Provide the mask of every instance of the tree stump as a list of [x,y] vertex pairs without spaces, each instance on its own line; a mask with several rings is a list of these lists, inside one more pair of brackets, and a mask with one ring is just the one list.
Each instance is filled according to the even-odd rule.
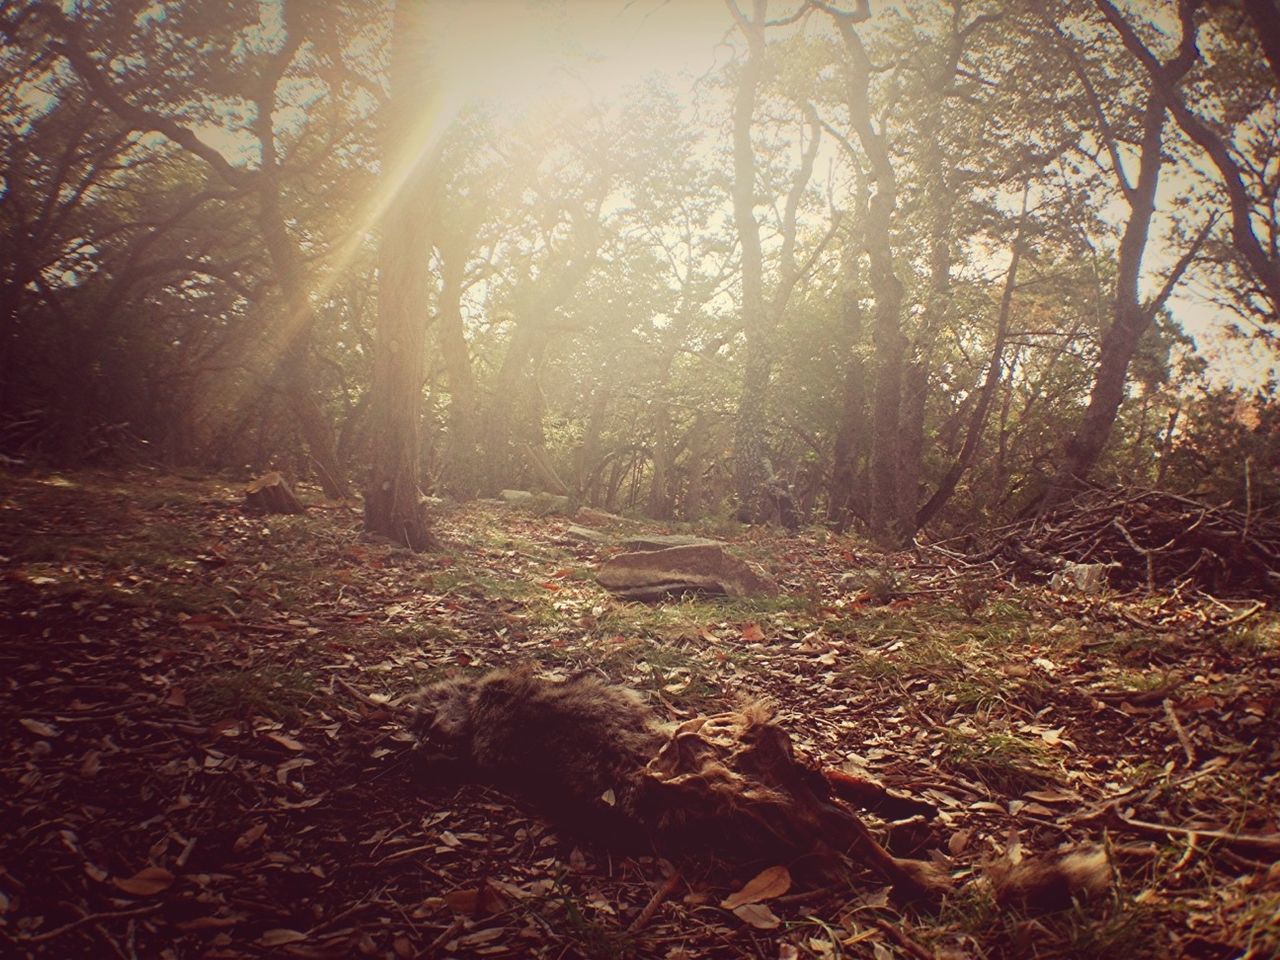
[[266,514],[293,514],[305,512],[305,508],[287,484],[279,471],[273,471],[251,481],[245,488],[245,500],[244,507],[247,512]]

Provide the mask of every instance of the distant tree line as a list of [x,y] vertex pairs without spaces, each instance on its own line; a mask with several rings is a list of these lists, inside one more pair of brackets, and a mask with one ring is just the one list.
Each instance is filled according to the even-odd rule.
[[0,452],[8,462],[146,462],[247,473],[273,467],[315,479],[333,498],[363,492],[368,526],[418,549],[433,544],[424,493],[466,498],[537,485],[596,506],[664,519],[776,519],[783,490],[800,520],[863,529],[885,545],[1047,510],[1085,482],[1162,486],[1274,510],[1280,490],[1280,418],[1274,381],[1225,363],[1188,332],[1182,305],[1197,297],[1266,368],[1274,361],[1280,311],[1280,12],[1275,0],[1184,0],[1166,5],[1089,0],[933,0],[881,9],[863,0],[725,0],[724,25],[734,53],[699,82],[696,116],[674,81],[656,76],[617,101],[562,101],[517,117],[482,101],[457,104],[432,64],[443,0],[55,2],[0,0]]

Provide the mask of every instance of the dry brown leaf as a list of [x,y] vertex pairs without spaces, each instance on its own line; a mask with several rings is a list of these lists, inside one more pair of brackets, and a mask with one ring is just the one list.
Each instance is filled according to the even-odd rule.
[[765,634],[759,625],[753,622],[748,624],[741,629],[741,638],[745,641],[751,643],[763,642],[765,639]]
[[761,872],[741,888],[723,901],[721,905],[724,909],[733,910],[742,905],[757,903],[784,895],[790,888],[793,880],[787,868],[782,865],[776,865]]
[[259,945],[269,947],[278,946],[305,941],[308,937],[307,933],[287,928],[276,928],[266,931],[257,941]]
[[299,741],[282,734],[272,732],[265,734],[265,736],[292,751],[299,752],[303,751],[307,748]]
[[214,916],[205,916],[175,923],[176,928],[185,931],[196,931],[210,929],[220,929],[234,926],[243,918],[239,916],[218,917]]
[[506,932],[504,928],[498,927],[478,931],[459,938],[456,942],[459,947],[469,947],[481,945],[499,938]]
[[164,868],[152,866],[142,869],[132,876],[127,878],[113,878],[112,882],[114,886],[126,893],[136,896],[152,896],[165,890],[172,885],[175,879],[174,874]]
[[92,778],[96,776],[101,768],[101,755],[99,751],[91,750],[83,758],[79,770],[81,776],[87,778]]
[[59,736],[59,732],[56,728],[37,720],[26,718],[20,718],[19,723],[28,730],[38,736],[51,738]]
[[769,930],[777,928],[782,922],[766,905],[758,903],[751,903],[736,907],[732,912],[740,919],[756,929]]
[[267,827],[266,822],[257,822],[244,831],[236,840],[233,845],[233,851],[237,853],[241,853],[260,839],[266,831]]

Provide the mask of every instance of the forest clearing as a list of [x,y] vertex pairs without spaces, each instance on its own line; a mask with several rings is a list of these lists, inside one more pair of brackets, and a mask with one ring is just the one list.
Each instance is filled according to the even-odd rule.
[[[1269,957],[1280,946],[1277,805],[1280,618],[1255,606],[1134,590],[1074,595],[925,550],[882,553],[849,536],[740,529],[728,541],[785,587],[772,599],[685,598],[651,605],[616,600],[592,575],[608,548],[567,536],[568,519],[485,502],[441,510],[445,552],[423,555],[367,540],[351,505],[319,503],[302,516],[246,516],[239,485],[138,473],[6,476],[0,519],[4,749],[0,934],[16,956],[1063,957]],[[669,720],[730,708],[744,696],[770,696],[798,749],[937,807],[934,820],[868,821],[901,855],[934,857],[962,883],[939,909],[899,908],[873,873],[842,886],[792,886],[746,920],[720,905],[768,863],[728,870],[701,859],[618,855],[548,824],[508,795],[476,783],[425,791],[411,776],[411,741],[394,705],[425,682],[523,661],[561,678],[584,670],[637,690]],[[1106,894],[1050,913],[996,906],[976,876],[1007,853],[1013,836],[1029,857],[1084,843],[1106,843],[1116,876]],[[658,890],[666,891],[644,925],[633,926]],[[639,526],[623,521],[602,530],[621,539]]]
[[32,958],[449,957],[829,960],[1265,960],[1280,950],[1280,0],[0,0],[0,955]]

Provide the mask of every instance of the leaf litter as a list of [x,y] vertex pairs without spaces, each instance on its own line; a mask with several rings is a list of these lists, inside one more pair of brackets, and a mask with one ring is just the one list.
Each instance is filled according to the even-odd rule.
[[[566,537],[564,522],[476,502],[440,517],[448,551],[421,557],[363,538],[354,507],[271,520],[242,516],[235,486],[142,473],[7,477],[0,493],[0,678],[6,737],[0,759],[0,939],[15,956],[777,956],[782,957],[1265,956],[1280,948],[1279,793],[1280,629],[1273,613],[1204,593],[1060,595],[1038,581],[926,547],[892,556],[820,531],[744,533],[734,545],[786,585],[782,601],[681,600],[650,607],[618,602],[594,584],[590,570],[610,549]],[[903,914],[872,880],[843,890],[793,885],[788,864],[764,864],[733,878],[713,864],[679,864],[579,845],[496,791],[468,783],[425,790],[414,782],[398,702],[419,685],[457,671],[477,671],[531,659],[553,677],[591,669],[638,690],[674,721],[732,705],[744,696],[771,696],[798,746],[831,768],[857,773],[938,808],[934,823],[908,815],[879,827],[894,855],[931,858],[962,881],[995,863],[1097,841],[1109,845],[1118,880],[1110,896],[1031,921],[972,882],[937,914]]]

